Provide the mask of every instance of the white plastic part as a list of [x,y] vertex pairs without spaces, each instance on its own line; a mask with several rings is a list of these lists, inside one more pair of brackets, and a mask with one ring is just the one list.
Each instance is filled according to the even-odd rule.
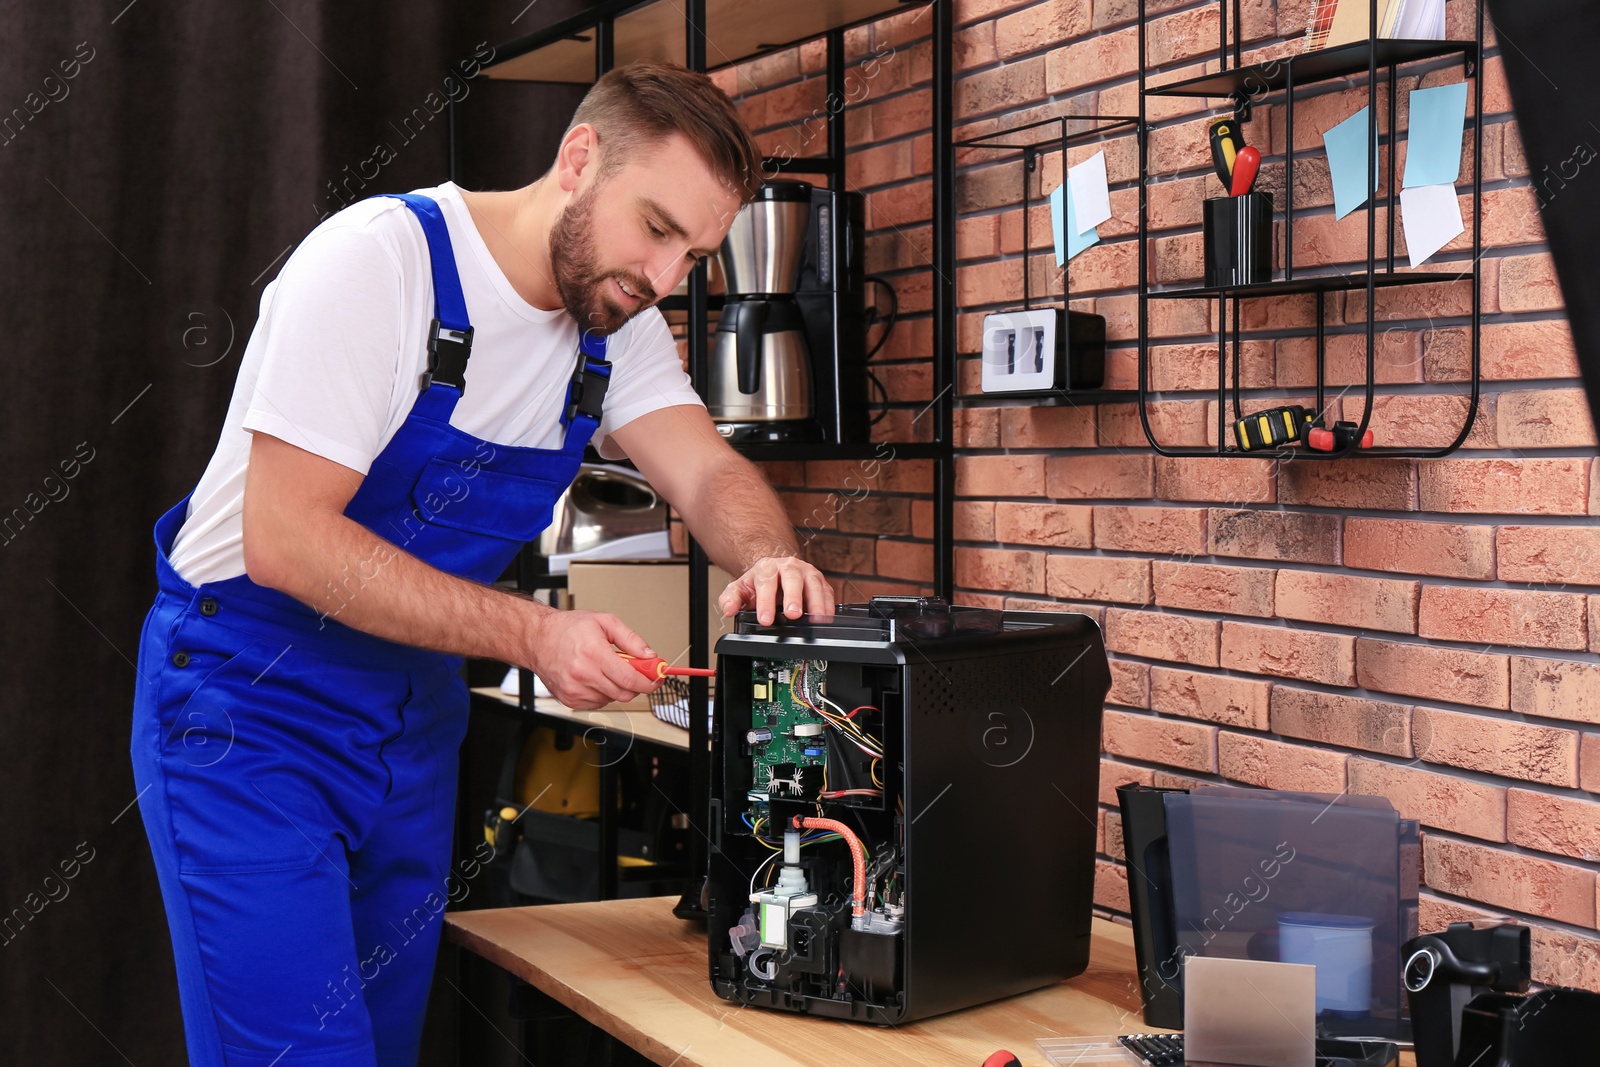
[[825,725],[821,723],[803,723],[794,725],[793,730],[794,737],[812,737],[820,735],[825,731]]
[[1057,335],[1062,326],[1058,308],[994,312],[984,317],[982,332],[981,390],[986,393],[1047,390],[1059,387],[1057,379]]

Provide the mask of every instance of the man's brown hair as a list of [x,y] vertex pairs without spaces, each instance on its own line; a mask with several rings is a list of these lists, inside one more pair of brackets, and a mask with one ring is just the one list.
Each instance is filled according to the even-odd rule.
[[594,127],[602,148],[602,179],[623,164],[635,151],[656,144],[675,132],[685,137],[717,175],[730,185],[742,202],[750,202],[761,181],[761,160],[750,134],[728,97],[707,77],[676,64],[641,59],[609,71],[591,87],[574,114],[568,129],[586,122]]

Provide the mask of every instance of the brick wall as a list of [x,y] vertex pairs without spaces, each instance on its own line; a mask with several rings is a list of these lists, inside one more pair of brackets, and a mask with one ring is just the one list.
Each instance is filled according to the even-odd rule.
[[[1528,173],[1497,57],[1484,66],[1482,403],[1467,445],[1447,459],[1314,462],[1155,457],[1129,401],[1077,407],[959,406],[955,578],[964,604],[1084,610],[1103,626],[1115,676],[1104,726],[1097,903],[1114,912],[1128,907],[1115,785],[1211,782],[1381,795],[1424,824],[1422,924],[1433,928],[1459,916],[1508,915],[1535,926],[1536,978],[1600,989],[1596,880],[1600,866],[1600,556],[1600,464],[1539,216],[1539,199],[1564,192],[1551,176]],[[849,183],[867,195],[869,269],[893,279],[903,319],[874,364],[892,402],[877,435],[887,441],[925,438],[930,387],[929,19],[913,11],[849,33]],[[955,0],[958,139],[1053,115],[1136,115],[1136,2]],[[881,461],[768,464],[814,559],[839,580],[846,598],[927,589],[931,573],[929,467],[886,455]],[[1371,422],[1381,444],[1443,445],[1465,415],[1470,288],[1456,283],[1380,293],[1377,373],[1384,386]],[[1063,293],[1042,211],[1030,221],[1036,256],[1023,257],[1020,165],[1014,156],[964,150],[958,156],[959,393],[976,393],[977,330],[983,313],[1018,303],[1024,269],[1038,292]],[[1069,269],[1073,306],[1105,315],[1109,328],[1108,389],[1136,384],[1138,154],[1128,137],[1073,151],[1069,162],[1106,150],[1114,217]],[[1199,280],[1199,201],[1216,194],[1198,102],[1158,99],[1151,104],[1151,278],[1156,284]],[[1152,303],[1153,427],[1166,444],[1215,443],[1215,311],[1202,302]],[[1335,221],[1320,133],[1365,103],[1367,89],[1336,84],[1300,100],[1296,115],[1296,264],[1351,265],[1365,258],[1364,213]],[[718,73],[770,153],[822,151],[823,47],[811,43]],[[1244,306],[1241,374],[1253,398],[1311,398],[1313,297],[1260,301]],[[1152,2],[1151,80],[1202,72],[1217,38],[1214,4]],[[1244,0],[1247,62],[1296,51],[1308,0]],[[1330,295],[1329,380],[1347,387],[1365,374],[1364,293]],[[1261,183],[1283,203],[1285,126],[1281,105],[1257,106],[1246,135],[1266,156]],[[1397,102],[1403,130],[1408,88],[1460,80],[1459,60],[1408,69]],[[1434,264],[1470,265],[1471,185],[1461,199],[1468,230]],[[1360,387],[1332,390],[1328,416],[1360,417]],[[1450,0],[1451,36],[1471,36],[1473,12],[1467,0]],[[1040,167],[1035,195],[1061,182],[1057,154]],[[1471,178],[1471,115],[1463,176]]]

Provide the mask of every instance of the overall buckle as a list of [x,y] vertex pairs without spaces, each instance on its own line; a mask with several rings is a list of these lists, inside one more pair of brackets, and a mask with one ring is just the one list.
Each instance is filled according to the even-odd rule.
[[581,354],[569,386],[568,401],[563,418],[563,422],[569,422],[580,413],[596,420],[600,420],[604,398],[608,388],[612,362]]
[[443,326],[436,316],[430,324],[428,338],[428,371],[423,375],[422,388],[426,389],[435,381],[451,386],[464,394],[464,376],[470,354],[474,330],[470,326],[463,330]]

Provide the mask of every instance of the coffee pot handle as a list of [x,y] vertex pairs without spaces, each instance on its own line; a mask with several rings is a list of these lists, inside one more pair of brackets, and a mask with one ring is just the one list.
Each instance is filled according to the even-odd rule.
[[738,384],[741,394],[752,395],[760,390],[763,328],[767,319],[768,305],[763,301],[744,302],[740,309],[736,327],[736,355]]

